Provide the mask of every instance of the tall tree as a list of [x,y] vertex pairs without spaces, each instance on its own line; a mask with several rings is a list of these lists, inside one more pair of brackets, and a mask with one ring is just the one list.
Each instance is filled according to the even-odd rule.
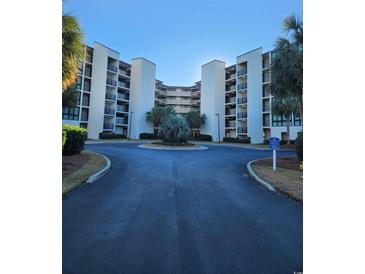
[[71,87],[75,84],[77,77],[77,73],[78,69],[77,64],[83,57],[85,46],[84,48],[83,35],[79,23],[76,17],[66,14],[62,16],[62,91],[64,91]]
[[287,136],[287,142],[289,145],[290,141],[290,130],[292,114],[294,113],[297,108],[297,99],[294,95],[290,94],[288,94],[284,97],[273,97],[272,107],[272,111],[273,115],[281,115],[285,117],[286,118]]
[[156,136],[158,132],[161,125],[166,118],[170,115],[174,115],[176,114],[174,109],[170,106],[160,107],[162,106],[155,106],[150,111],[146,113],[146,121],[151,122],[152,122],[154,129],[154,133]]
[[201,115],[199,111],[190,111],[184,115],[193,135],[193,139],[195,139],[195,134],[198,129],[204,124],[206,120],[206,116],[205,114]]
[[277,97],[285,97],[291,94],[295,96],[297,100],[296,99],[299,114],[302,121],[303,121],[303,107],[302,103],[303,89],[303,24],[301,18],[291,15],[293,16],[286,17],[283,21],[283,30],[286,34],[288,38],[282,37],[277,39],[272,57],[271,72],[271,90],[273,95]]

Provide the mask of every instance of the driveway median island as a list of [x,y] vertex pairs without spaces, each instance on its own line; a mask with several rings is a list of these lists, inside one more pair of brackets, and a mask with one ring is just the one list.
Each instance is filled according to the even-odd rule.
[[274,187],[277,191],[282,193],[298,201],[303,202],[303,173],[300,169],[300,164],[299,160],[295,157],[283,157],[281,158],[277,158],[277,166],[276,171],[273,171],[272,166],[272,159],[263,159],[252,162],[251,166],[256,175]]
[[79,154],[71,155],[63,155],[62,164],[62,194],[64,195],[68,193],[87,181],[90,176],[96,173],[106,167],[107,162],[103,156],[87,151],[83,151]]

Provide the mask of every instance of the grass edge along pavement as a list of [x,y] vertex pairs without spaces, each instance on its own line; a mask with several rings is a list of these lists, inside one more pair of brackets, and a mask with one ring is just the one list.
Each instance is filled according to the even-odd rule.
[[246,167],[249,174],[256,182],[260,184],[267,189],[281,194],[301,203],[303,203],[303,181],[302,172],[277,166],[276,172],[273,171],[271,166],[258,164],[258,162],[270,159],[268,158],[254,160],[249,162]]
[[64,196],[68,194],[85,183],[90,183],[95,181],[100,178],[108,172],[110,168],[111,164],[109,159],[103,155],[90,151],[85,150],[80,153],[87,154],[89,158],[87,162],[78,169],[62,179],[62,195]]

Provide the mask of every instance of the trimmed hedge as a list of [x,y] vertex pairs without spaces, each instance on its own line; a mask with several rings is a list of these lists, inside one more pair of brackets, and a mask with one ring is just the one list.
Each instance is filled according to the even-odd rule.
[[62,150],[64,146],[66,141],[66,132],[62,127]]
[[65,155],[79,154],[84,148],[84,143],[87,139],[87,130],[83,128],[77,126],[67,125],[63,125],[63,131],[65,131],[66,135],[66,139],[65,143],[63,147],[62,153]]
[[225,137],[223,138],[223,142],[236,143],[244,143],[248,144],[251,143],[251,138],[247,136],[244,136],[244,137],[240,139],[237,137],[238,138],[229,137]]
[[122,134],[118,134],[113,132],[102,132],[100,133],[99,134],[99,139],[125,139],[126,137],[126,136]]
[[295,146],[297,155],[301,162],[302,160],[303,162],[303,132],[298,132],[298,136],[295,141]]
[[195,136],[195,140],[208,141],[212,141],[212,137],[211,135],[203,134],[197,134],[199,135]]
[[152,133],[140,133],[139,138],[142,139],[156,139],[157,137]]

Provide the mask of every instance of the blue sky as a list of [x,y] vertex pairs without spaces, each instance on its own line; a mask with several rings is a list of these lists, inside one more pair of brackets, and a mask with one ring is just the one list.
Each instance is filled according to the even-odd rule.
[[88,45],[92,45],[95,40],[119,52],[121,60],[128,62],[134,57],[144,57],[157,64],[156,78],[169,85],[191,85],[200,79],[200,66],[214,59],[225,61],[227,65],[234,64],[236,56],[262,46],[265,52],[272,49],[276,38],[282,35],[281,24],[283,17],[292,14],[302,15],[302,0],[230,0],[226,1],[220,0],[183,0],[179,1],[169,0],[64,0],[63,5],[63,12],[67,12],[79,18]]

